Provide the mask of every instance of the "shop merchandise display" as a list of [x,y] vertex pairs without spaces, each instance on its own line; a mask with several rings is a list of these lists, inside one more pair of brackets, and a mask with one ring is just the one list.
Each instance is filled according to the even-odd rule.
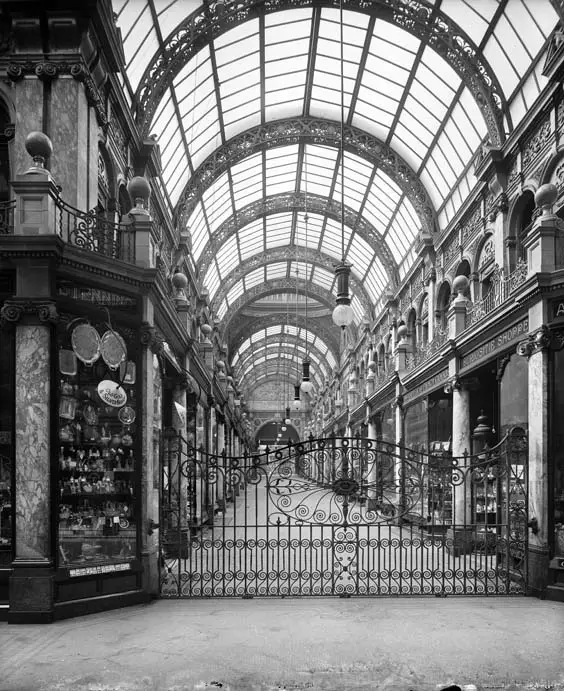
[[129,360],[125,340],[111,328],[100,333],[93,325],[81,323],[72,329],[70,341],[72,351],[67,347],[68,333],[61,334],[62,346],[59,353],[59,490],[59,524],[58,528],[59,566],[67,566],[109,564],[136,558],[137,547],[136,510],[136,471],[138,467],[135,455],[135,363]]

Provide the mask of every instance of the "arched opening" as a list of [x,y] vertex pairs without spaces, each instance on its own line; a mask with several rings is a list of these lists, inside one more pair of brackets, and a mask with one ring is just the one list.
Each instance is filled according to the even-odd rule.
[[449,283],[445,280],[442,284],[438,292],[437,301],[437,305],[435,313],[436,322],[439,329],[446,330],[448,325],[448,311],[450,303],[451,293],[451,288]]
[[284,420],[272,420],[259,427],[255,434],[255,440],[259,447],[264,447],[268,446],[271,449],[278,446],[285,446],[290,442],[294,443],[298,442],[300,438],[298,430],[291,424],[284,424]]
[[515,240],[514,249],[509,254],[509,270],[512,272],[520,260],[526,262],[527,260],[527,253],[524,245],[525,239],[530,229],[534,219],[536,206],[533,192],[530,190],[526,190],[517,201],[514,210],[511,230]]

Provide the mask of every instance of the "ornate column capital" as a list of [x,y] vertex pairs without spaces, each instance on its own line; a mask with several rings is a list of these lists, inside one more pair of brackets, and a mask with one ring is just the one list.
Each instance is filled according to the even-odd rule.
[[142,322],[142,323],[139,329],[140,342],[143,347],[148,348],[155,354],[158,355],[162,353],[164,347],[164,343],[157,333],[156,327],[147,322]]
[[26,316],[39,323],[44,324],[55,324],[60,320],[55,301],[43,299],[32,299],[28,298],[24,299],[13,298],[5,301],[0,311],[0,328],[4,328],[16,325],[22,317]]

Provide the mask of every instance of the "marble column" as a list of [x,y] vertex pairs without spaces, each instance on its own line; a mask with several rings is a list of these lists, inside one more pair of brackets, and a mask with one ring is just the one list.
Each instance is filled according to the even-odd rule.
[[377,426],[372,417],[368,422],[367,431],[367,438],[372,444],[372,448],[367,457],[368,461],[368,465],[366,471],[366,481],[368,489],[368,509],[374,509],[377,498],[377,492],[378,466],[380,462],[379,455],[375,451],[377,436]]
[[446,535],[452,540],[452,551],[455,556],[472,551],[473,546],[471,502],[471,491],[469,473],[469,468],[471,448],[470,391],[459,378],[455,377],[452,383],[453,404],[452,409],[452,455],[457,463],[456,469],[453,473],[452,500],[452,527]]
[[145,592],[157,595],[159,591],[158,550],[159,540],[159,530],[154,530],[150,536],[147,528],[150,519],[159,524],[159,489],[155,482],[155,469],[154,464],[159,462],[159,458],[154,458],[153,434],[154,422],[154,387],[155,383],[154,356],[160,345],[156,339],[153,323],[153,305],[147,297],[143,299],[143,323],[140,330],[140,341],[142,345],[140,359],[140,374],[143,385],[143,395],[141,401],[140,427],[141,431],[141,492],[138,515],[141,527],[140,536],[140,554],[143,571],[142,582]]
[[181,437],[180,443],[181,461],[181,465],[178,467],[178,455],[175,459],[176,463],[176,468],[171,466],[170,471],[171,477],[175,479],[175,488],[178,493],[179,521],[180,528],[183,530],[187,528],[188,522],[187,505],[188,507],[188,478],[184,468],[182,468],[182,462],[186,460],[187,456],[187,417],[186,407],[187,403],[186,386],[176,386],[173,391],[172,426]]
[[435,311],[436,289],[436,270],[433,268],[430,273],[427,290],[428,292],[428,341],[432,342],[435,336],[435,319],[434,315]]
[[[54,587],[53,583],[55,560],[51,530],[52,521],[51,454],[52,407],[51,394],[51,353],[52,323],[58,318],[54,302],[46,300],[23,298],[7,300],[2,307],[0,326],[15,329],[15,385],[15,553],[9,591],[10,603],[9,623],[42,623],[52,621],[54,608]],[[19,284],[20,292],[26,292],[25,271]]]
[[217,438],[218,470],[216,482],[216,502],[218,507],[221,511],[225,511],[225,457],[226,453],[225,442],[225,423],[223,418],[218,416],[217,427]]
[[[528,585],[532,594],[541,595],[546,587],[548,578],[549,558],[549,537],[548,533],[549,521],[549,466],[551,445],[549,435],[549,351],[547,347],[550,341],[550,331],[542,325],[530,335],[528,341],[519,344],[518,353],[528,357],[528,491],[529,521],[536,518],[534,530],[528,527]],[[529,313],[529,323],[534,325],[541,319],[541,312],[530,308]]]

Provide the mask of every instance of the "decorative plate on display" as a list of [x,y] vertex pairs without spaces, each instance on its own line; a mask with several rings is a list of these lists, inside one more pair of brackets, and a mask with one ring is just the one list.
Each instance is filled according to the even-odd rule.
[[114,331],[108,330],[103,334],[101,341],[101,354],[104,361],[110,369],[117,369],[121,363],[125,361],[127,356],[127,349],[124,339]]
[[88,425],[92,425],[93,426],[97,425],[98,421],[98,416],[96,408],[92,403],[86,403],[83,407],[82,412],[84,419]]
[[101,346],[100,337],[96,329],[89,324],[80,324],[74,328],[71,337],[71,341],[73,350],[77,358],[87,365],[91,365],[97,361],[100,356],[100,348]]
[[131,406],[127,406],[127,405],[119,410],[118,415],[119,420],[125,425],[129,425],[135,421],[136,415],[135,411]]
[[75,354],[72,350],[64,349],[59,350],[59,369],[61,373],[67,376],[75,376],[77,373],[77,358]]

